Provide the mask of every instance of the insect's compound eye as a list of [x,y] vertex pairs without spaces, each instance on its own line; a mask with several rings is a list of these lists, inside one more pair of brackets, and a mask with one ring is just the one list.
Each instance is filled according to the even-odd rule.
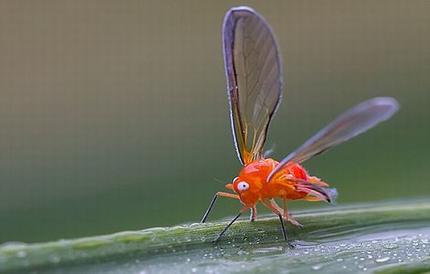
[[249,189],[249,184],[246,182],[242,181],[237,184],[237,189],[240,191],[244,191]]

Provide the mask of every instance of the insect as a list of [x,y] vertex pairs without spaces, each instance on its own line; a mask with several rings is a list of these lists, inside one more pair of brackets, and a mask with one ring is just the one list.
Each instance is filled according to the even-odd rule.
[[[226,188],[233,192],[216,192],[200,222],[205,222],[218,197],[225,197],[240,200],[242,207],[239,212],[229,223],[214,241],[217,242],[227,230],[245,211],[250,210],[250,220],[255,221],[257,213],[256,206],[260,202],[279,217],[284,239],[288,241],[284,220],[296,226],[302,225],[290,215],[286,205],[288,200],[324,201],[333,204],[337,194],[336,189],[330,188],[327,183],[316,177],[312,176],[302,167],[301,163],[317,155],[366,131],[381,122],[390,118],[399,108],[397,101],[389,97],[378,97],[362,102],[343,113],[309,139],[302,145],[279,162],[273,159],[264,157],[263,149],[270,122],[280,102],[282,95],[282,66],[276,41],[269,25],[259,14],[249,7],[237,7],[229,10],[225,16],[223,26],[223,44],[224,60],[230,109],[230,118],[234,142],[238,157],[243,166],[239,174]],[[282,201],[281,206],[276,202],[275,198]]]

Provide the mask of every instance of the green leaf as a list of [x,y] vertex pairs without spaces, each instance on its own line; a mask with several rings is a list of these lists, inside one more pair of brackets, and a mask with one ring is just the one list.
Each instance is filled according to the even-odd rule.
[[137,231],[122,232],[110,235],[35,244],[10,243],[0,246],[0,271],[6,272],[11,271],[40,270],[47,273],[183,273],[211,273],[242,272],[258,273],[273,272],[306,273],[312,272],[327,273],[344,273],[350,271],[381,271],[381,273],[420,273],[429,271],[430,249],[430,201],[412,201],[414,202],[367,204],[354,206],[332,207],[317,211],[305,211],[294,216],[306,227],[302,229],[288,226],[290,240],[297,247],[291,248],[283,241],[277,218],[265,217],[253,223],[246,220],[236,222],[217,245],[211,242],[223,228],[227,222],[219,222],[204,224],[191,224],[162,228],[154,228]]

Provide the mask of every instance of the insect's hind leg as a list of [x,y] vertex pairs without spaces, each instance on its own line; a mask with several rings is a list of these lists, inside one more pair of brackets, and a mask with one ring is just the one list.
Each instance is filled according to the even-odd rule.
[[274,214],[284,216],[284,210],[278,206],[278,204],[272,199],[268,200],[264,200],[262,201],[263,205],[264,205],[271,210]]
[[283,215],[285,220],[286,220],[292,224],[301,228],[304,226],[301,224],[294,218],[289,214],[287,204],[287,200],[285,199],[283,199],[283,209],[284,213]]
[[277,215],[278,215],[280,221],[282,232],[284,239],[291,248],[294,248],[295,246],[289,242],[287,234],[287,230],[284,223],[284,210],[280,207],[279,206],[274,199],[269,199],[271,200],[263,200],[262,203],[267,207],[272,210],[273,213]]
[[239,196],[235,194],[224,192],[217,192],[213,197],[208,207],[200,221],[201,223],[205,223],[207,219],[209,214],[212,210],[214,206],[216,201],[219,196],[224,197],[236,199],[239,199]]

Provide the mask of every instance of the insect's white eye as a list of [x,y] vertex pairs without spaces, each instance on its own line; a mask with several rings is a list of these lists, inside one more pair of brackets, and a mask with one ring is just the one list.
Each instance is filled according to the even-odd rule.
[[238,183],[237,186],[237,187],[239,191],[244,191],[248,189],[249,189],[249,184],[246,182],[242,181]]

